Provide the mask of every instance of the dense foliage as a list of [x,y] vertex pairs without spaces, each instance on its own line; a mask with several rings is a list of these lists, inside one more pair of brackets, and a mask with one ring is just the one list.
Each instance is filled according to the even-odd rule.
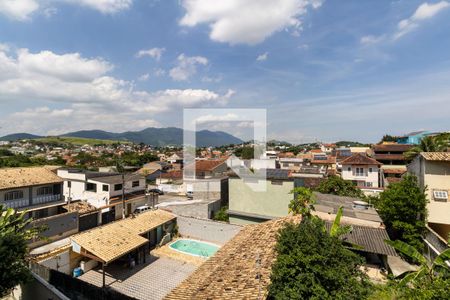
[[19,284],[27,281],[30,277],[29,271],[27,265],[27,241],[38,234],[39,229],[27,229],[28,224],[31,222],[31,219],[25,220],[24,217],[25,212],[19,215],[11,208],[8,209],[1,205],[0,206],[0,297],[7,295],[13,288]]
[[293,189],[290,193],[294,193],[294,199],[289,202],[288,208],[288,212],[294,215],[301,215],[304,217],[310,217],[311,213],[314,209],[315,198],[313,192],[309,188],[303,187],[298,187]]
[[365,197],[363,193],[360,189],[356,187],[354,183],[350,181],[342,179],[340,176],[333,175],[328,177],[327,179],[323,181],[316,187],[316,191],[326,194],[332,194],[340,196],[344,196],[361,198]]
[[380,215],[387,227],[388,232],[392,240],[398,239],[407,243],[419,250],[423,247],[421,236],[425,228],[426,210],[426,205],[427,201],[425,193],[419,186],[416,177],[412,175],[406,175],[400,182],[396,183],[390,184],[386,190],[381,193],[377,206]]
[[7,167],[27,167],[31,166],[54,165],[64,165],[65,161],[61,158],[59,157],[53,160],[48,160],[42,157],[36,158],[31,158],[27,156],[20,154],[16,155],[9,155],[11,156],[0,157],[0,168]]
[[371,290],[371,285],[366,275],[361,271],[360,267],[363,263],[363,259],[356,254],[344,247],[338,237],[329,235],[324,229],[323,220],[312,218],[304,218],[300,224],[288,223],[279,233],[276,246],[277,258],[272,268],[271,281],[269,288],[269,299],[362,299],[367,297]]
[[382,138],[380,142],[380,143],[387,142],[397,142],[397,141],[399,138],[399,136],[395,136],[387,134],[385,134]]
[[405,155],[408,159],[412,159],[416,157],[420,152],[440,152],[447,151],[450,146],[450,133],[444,133],[436,136],[427,136],[421,139],[420,144],[415,146],[405,153]]
[[242,159],[253,159],[254,157],[254,148],[250,146],[243,146],[245,147],[241,147],[235,150],[234,154]]

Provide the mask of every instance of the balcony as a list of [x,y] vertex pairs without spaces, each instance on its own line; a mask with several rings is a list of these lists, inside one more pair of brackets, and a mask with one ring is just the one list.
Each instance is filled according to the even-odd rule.
[[47,203],[61,200],[61,194],[56,194],[54,195],[46,195],[35,197],[32,200],[32,205],[29,204],[29,199],[21,199],[6,201],[4,202],[5,206],[10,207],[8,208],[18,209],[30,206],[33,206]]

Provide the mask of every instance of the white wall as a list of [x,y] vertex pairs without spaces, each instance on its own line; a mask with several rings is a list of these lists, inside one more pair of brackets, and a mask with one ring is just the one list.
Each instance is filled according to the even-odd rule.
[[[379,173],[379,169],[377,165],[343,165],[342,168],[342,178],[346,180],[357,181],[367,182],[371,182],[372,183],[372,187],[379,187],[378,183]],[[363,168],[364,170],[364,176],[356,176],[356,168]],[[369,168],[372,168],[372,172],[369,172]],[[350,171],[348,170],[350,167]]]

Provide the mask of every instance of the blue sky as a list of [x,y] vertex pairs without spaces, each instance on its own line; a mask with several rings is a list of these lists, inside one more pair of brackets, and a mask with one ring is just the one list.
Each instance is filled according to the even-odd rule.
[[[294,142],[352,140],[376,143],[384,133],[399,134],[422,129],[437,131],[450,130],[450,3],[446,1],[375,1],[265,0],[245,1],[183,0],[177,1],[121,0],[0,0],[0,135],[16,132],[55,134],[84,129],[100,129],[118,132],[149,127],[182,126],[183,108],[267,108],[268,137]],[[226,131],[244,137],[248,130],[225,117],[220,122],[207,124],[205,128]]]

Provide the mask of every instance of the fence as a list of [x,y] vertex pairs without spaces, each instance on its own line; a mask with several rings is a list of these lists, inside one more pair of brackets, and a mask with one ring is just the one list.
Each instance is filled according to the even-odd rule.
[[109,287],[101,288],[60,272],[45,267],[34,262],[30,262],[30,268],[33,273],[40,277],[53,286],[69,298],[75,300],[91,300],[89,299],[98,300],[104,299],[131,300],[136,299],[128,296],[127,296]]

